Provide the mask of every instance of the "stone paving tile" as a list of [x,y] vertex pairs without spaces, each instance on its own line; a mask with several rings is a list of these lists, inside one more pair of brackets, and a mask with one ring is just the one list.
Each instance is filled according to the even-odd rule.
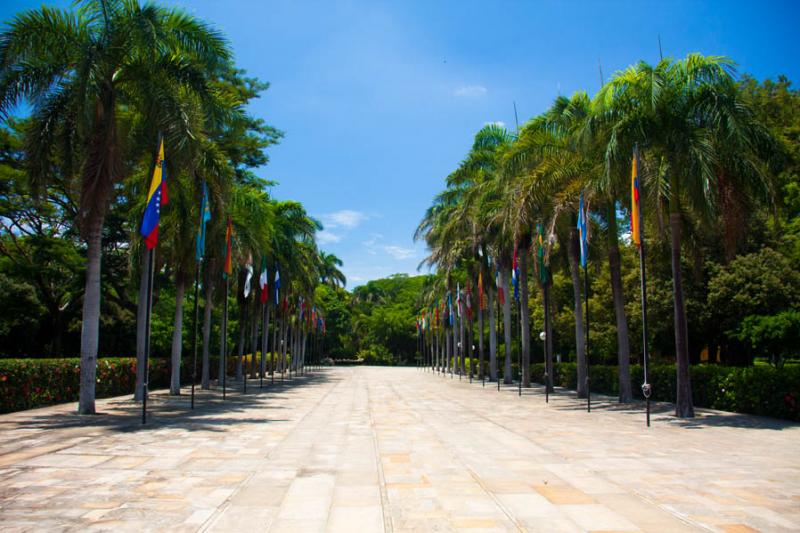
[[681,421],[669,416],[669,405],[656,405],[652,428],[645,429],[640,405],[618,406],[610,398],[596,397],[591,414],[567,392],[557,392],[546,405],[540,388],[527,389],[520,399],[515,387],[487,387],[414,369],[358,368],[327,369],[260,390],[251,383],[245,396],[233,385],[224,404],[218,391],[199,391],[196,410],[188,410],[188,398],[153,394],[150,424],[140,426],[138,406],[125,397],[98,401],[101,416],[80,418],[70,412],[73,406],[59,406],[0,416],[0,530],[5,531],[401,531],[577,531],[731,532],[800,531],[800,426],[767,419],[700,410],[697,420]]

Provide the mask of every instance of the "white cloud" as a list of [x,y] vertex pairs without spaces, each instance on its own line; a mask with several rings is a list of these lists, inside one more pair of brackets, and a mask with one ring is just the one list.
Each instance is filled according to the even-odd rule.
[[415,253],[413,249],[399,246],[395,245],[387,245],[383,247],[384,251],[396,260],[402,260],[407,259],[413,257]]
[[322,215],[321,219],[324,225],[329,228],[344,227],[342,228],[352,229],[358,226],[362,222],[368,218],[366,214],[353,210],[345,209],[342,210]]
[[454,91],[453,95],[457,97],[479,97],[485,95],[488,91],[486,87],[481,85],[464,85],[459,87]]
[[316,239],[319,244],[336,243],[342,241],[342,236],[327,230],[322,230],[316,234]]
[[506,127],[506,123],[503,121],[495,121],[491,122],[487,122],[483,125],[487,126],[492,125],[502,128],[504,128]]

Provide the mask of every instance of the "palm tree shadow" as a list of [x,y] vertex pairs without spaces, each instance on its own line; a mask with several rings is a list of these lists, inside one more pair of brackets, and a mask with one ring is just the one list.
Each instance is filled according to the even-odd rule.
[[[675,405],[667,402],[651,402],[652,424],[667,424],[671,426],[689,429],[701,429],[705,427],[727,427],[749,429],[784,430],[790,428],[797,428],[800,424],[791,421],[755,415],[727,412],[701,408],[695,408],[696,416],[692,418],[679,418],[675,416]],[[615,397],[594,393],[592,397],[592,410],[618,413],[633,416],[641,417],[645,414],[646,406],[644,400],[636,399],[629,403],[619,403]],[[552,407],[561,411],[587,411],[587,399],[578,399],[573,390],[559,388],[550,396],[555,396],[561,400],[560,404],[556,404]],[[567,404],[562,402],[569,399],[573,400]]]
[[258,415],[261,410],[253,408],[259,405],[271,413],[279,409],[289,409],[280,402],[286,398],[289,392],[299,387],[316,385],[339,380],[322,370],[269,384],[265,381],[263,388],[259,387],[259,379],[248,380],[247,394],[243,392],[242,382],[229,380],[225,400],[222,399],[222,387],[215,387],[210,390],[195,389],[195,406],[191,408],[189,389],[184,387],[180,396],[170,396],[164,391],[155,391],[149,396],[147,408],[147,421],[142,425],[142,404],[133,400],[130,396],[113,398],[102,402],[99,407],[106,408],[95,415],[79,415],[69,409],[72,404],[18,412],[0,421],[0,432],[18,431],[24,434],[30,432],[32,438],[42,437],[39,431],[68,430],[107,431],[129,433],[178,426],[188,431],[226,431],[228,427],[238,424],[262,424],[290,420],[286,418],[271,418]]

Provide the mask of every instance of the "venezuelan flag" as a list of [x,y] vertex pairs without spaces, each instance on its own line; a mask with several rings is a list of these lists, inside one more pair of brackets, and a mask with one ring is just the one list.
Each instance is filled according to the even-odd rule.
[[168,201],[167,194],[166,181],[164,171],[164,144],[162,139],[160,143],[156,162],[147,198],[147,203],[142,222],[140,233],[144,237],[145,243],[148,249],[152,249],[158,244],[158,229],[160,217],[160,210],[162,205],[166,205]]
[[632,240],[637,246],[641,246],[640,221],[640,187],[638,171],[638,154],[636,150],[634,152],[632,162],[632,169],[631,192],[632,196],[631,217],[631,236]]

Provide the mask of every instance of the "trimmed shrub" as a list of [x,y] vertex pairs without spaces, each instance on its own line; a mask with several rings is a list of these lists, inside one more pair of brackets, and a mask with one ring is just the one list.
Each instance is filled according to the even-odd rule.
[[[751,367],[729,367],[714,365],[696,365],[691,368],[692,393],[695,406],[800,421],[800,365],[788,365],[780,369],[771,366],[759,365]],[[656,401],[675,402],[677,381],[675,365],[657,365],[649,367],[650,381],[653,387],[652,399]],[[593,365],[590,367],[591,391],[604,394],[619,395],[617,366]],[[576,363],[554,363],[554,385],[570,389],[576,389]],[[634,396],[642,400],[641,386],[643,379],[642,367],[631,364],[630,371]],[[543,379],[544,363],[531,365],[532,379],[541,383]]]
[[[54,404],[77,401],[79,392],[80,366],[80,358],[66,358],[62,359],[8,359],[0,360],[0,412],[4,413]],[[97,369],[96,397],[100,398],[133,393],[136,379],[136,358],[104,358],[98,360]],[[169,383],[169,360],[152,358],[150,362],[149,380],[151,388],[167,387]]]

